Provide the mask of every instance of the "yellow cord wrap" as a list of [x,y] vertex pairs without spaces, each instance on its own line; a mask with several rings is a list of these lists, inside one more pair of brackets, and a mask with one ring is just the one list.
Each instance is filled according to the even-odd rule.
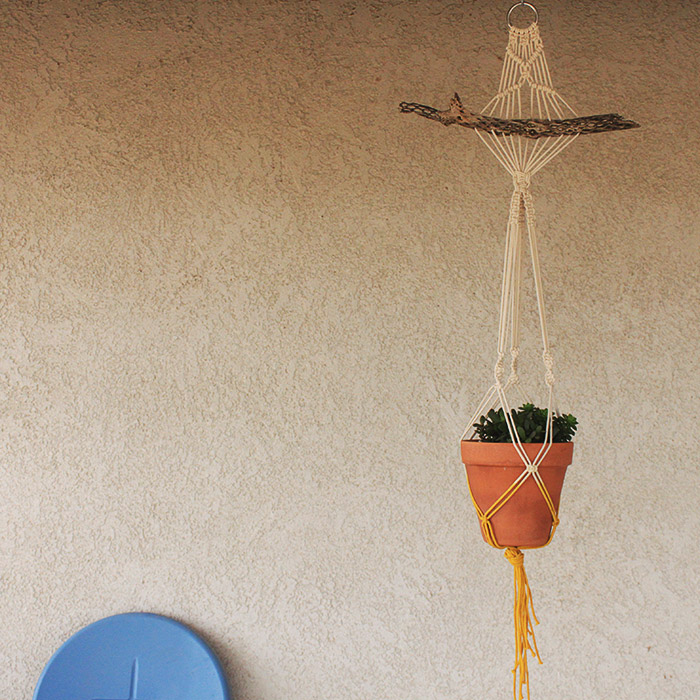
[[507,547],[504,554],[506,558],[514,567],[514,621],[515,643],[515,664],[513,670],[513,692],[514,700],[523,700],[523,686],[525,686],[528,700],[530,700],[528,668],[528,651],[542,663],[538,650],[534,634],[533,619],[535,624],[539,624],[534,611],[531,592],[524,566],[524,554],[517,548]]
[[495,548],[504,549],[507,545],[502,545],[497,541],[491,519],[512,497],[525,482],[529,478],[533,478],[545,501],[552,517],[552,527],[548,539],[544,544],[531,547],[522,547],[522,549],[531,549],[544,547],[551,543],[557,528],[560,522],[557,511],[543,479],[537,471],[529,472],[524,468],[522,473],[498,499],[485,511],[481,510],[474,497],[468,477],[467,481],[470,497],[484,532],[484,537],[488,544]]

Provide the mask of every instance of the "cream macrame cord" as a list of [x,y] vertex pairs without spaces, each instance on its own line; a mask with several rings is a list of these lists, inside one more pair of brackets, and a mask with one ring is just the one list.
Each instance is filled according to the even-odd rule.
[[[414,113],[447,126],[456,125],[473,129],[514,180],[507,225],[499,317],[498,342],[493,383],[484,396],[462,435],[462,440],[473,437],[475,423],[492,408],[502,408],[513,446],[523,464],[522,472],[488,509],[482,510],[470,492],[486,541],[493,546],[503,550],[514,571],[514,617],[516,654],[513,683],[514,698],[522,700],[524,687],[529,692],[527,660],[529,651],[541,662],[534,637],[533,623],[537,624],[520,548],[502,545],[497,541],[491,519],[530,478],[535,482],[550,512],[552,524],[545,546],[550,543],[559,523],[557,510],[538,470],[553,443],[552,414],[555,378],[553,357],[548,336],[543,288],[540,267],[535,209],[530,189],[532,177],[555,158],[580,135],[636,128],[640,125],[613,113],[579,117],[553,86],[539,30],[537,9],[526,0],[521,0],[508,11],[509,37],[498,92],[481,113],[470,112],[456,93],[445,111],[418,103],[401,102],[399,108],[402,113]],[[546,395],[547,419],[543,444],[533,459],[529,457],[518,434],[511,411],[510,395],[514,390],[524,400],[518,372],[520,349],[520,314],[522,273],[526,237],[534,283],[542,346],[543,377]],[[526,28],[515,28],[510,21],[511,15],[519,7],[534,12],[534,22]],[[506,378],[506,363],[511,366]]]
[[[552,407],[554,382],[554,362],[549,343],[537,239],[535,211],[530,189],[531,177],[574,141],[577,135],[566,135],[546,139],[530,140],[511,135],[498,136],[477,131],[478,135],[513,178],[514,187],[506,232],[506,249],[503,269],[497,355],[494,371],[494,384],[487,392],[462,435],[463,440],[473,431],[472,426],[485,412],[499,404],[503,409],[513,444],[524,464],[524,472],[508,491],[513,492],[530,476],[535,479],[547,502],[552,502],[538,473],[538,468],[552,444]],[[520,349],[520,295],[524,234],[528,239],[542,342],[542,357],[547,397],[548,415],[545,438],[542,448],[533,460],[527,456],[512,419],[508,391],[512,387],[520,387],[518,360]],[[509,39],[498,93],[486,106],[484,113],[504,119],[523,118],[523,111],[540,118],[576,116],[573,110],[553,88],[537,23],[525,29],[510,26]],[[510,343],[510,376],[505,381],[505,361]],[[556,512],[552,505],[553,531],[557,523]]]
[[[500,305],[497,356],[494,368],[494,383],[482,400],[464,432],[462,439],[473,433],[473,426],[489,409],[499,405],[503,410],[513,445],[523,463],[523,471],[505,492],[484,512],[471,497],[487,540],[493,547],[504,548],[497,540],[490,520],[530,478],[534,480],[551,513],[552,525],[547,545],[551,540],[559,523],[557,511],[539,471],[539,467],[552,445],[552,408],[555,379],[553,358],[548,337],[543,287],[539,257],[535,210],[530,188],[532,176],[575,140],[576,135],[566,135],[547,139],[529,140],[513,135],[496,136],[492,133],[476,131],[480,138],[512,177],[514,185],[506,231],[506,240]],[[485,114],[505,119],[522,118],[524,109],[530,115],[547,119],[577,115],[553,88],[537,24],[533,24],[525,30],[511,27],[499,91],[484,109]],[[518,361],[520,350],[520,307],[524,240],[526,235],[535,289],[542,346],[542,358],[547,398],[547,421],[543,445],[534,459],[530,459],[524,449],[512,417],[508,391],[514,387],[520,388]],[[534,634],[535,615],[521,551],[508,546],[505,556],[514,567],[514,588],[515,664],[513,670],[513,697],[522,699],[524,688],[529,699],[528,651],[541,661]],[[506,353],[510,351],[510,375],[505,379]]]

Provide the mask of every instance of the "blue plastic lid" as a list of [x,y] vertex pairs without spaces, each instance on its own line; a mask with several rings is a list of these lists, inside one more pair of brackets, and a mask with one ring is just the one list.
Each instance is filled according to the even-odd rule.
[[33,700],[230,700],[227,686],[220,664],[211,649],[189,628],[167,617],[144,613],[128,613],[105,618],[91,624],[76,633],[61,646],[46,666],[38,682]]

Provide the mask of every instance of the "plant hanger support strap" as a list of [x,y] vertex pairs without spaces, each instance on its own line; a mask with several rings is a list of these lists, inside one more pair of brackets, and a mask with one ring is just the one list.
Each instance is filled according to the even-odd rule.
[[[497,405],[502,407],[513,446],[523,463],[523,471],[505,492],[486,510],[476,509],[491,545],[503,549],[496,539],[490,519],[530,477],[535,481],[552,515],[552,528],[548,542],[552,539],[559,521],[554,504],[537,469],[552,445],[552,410],[555,379],[554,361],[549,342],[542,277],[540,265],[535,207],[530,189],[532,177],[573,142],[580,133],[561,133],[550,138],[534,139],[522,134],[504,133],[477,129],[476,133],[514,180],[507,225],[501,293],[497,354],[494,369],[494,383],[486,393],[465,430],[462,439],[467,437],[480,416]],[[578,119],[575,112],[554,88],[537,22],[521,30],[509,23],[509,38],[498,91],[483,111],[490,118],[505,120],[517,119],[552,120]],[[542,344],[542,358],[547,399],[547,422],[542,447],[533,460],[527,455],[512,417],[509,395],[513,388],[522,393],[518,371],[520,348],[520,309],[523,259],[525,237],[528,243]],[[510,373],[506,379],[506,354],[510,353]]]
[[[480,416],[498,404],[502,407],[513,445],[523,463],[523,470],[506,491],[484,512],[477,504],[468,481],[469,492],[487,540],[493,547],[504,548],[497,540],[491,519],[530,478],[535,482],[551,514],[552,525],[546,545],[552,540],[559,523],[558,513],[538,469],[552,444],[552,408],[555,379],[554,360],[550,347],[538,246],[535,208],[530,189],[532,176],[548,163],[576,139],[578,134],[562,134],[548,138],[536,139],[510,133],[476,130],[477,134],[514,180],[507,225],[499,315],[498,342],[493,384],[476,410],[463,435],[464,439]],[[498,92],[484,110],[488,115],[500,119],[521,118],[524,110],[538,119],[576,117],[575,113],[553,88],[537,23],[523,30],[510,26],[509,39]],[[518,367],[520,348],[520,314],[523,256],[526,236],[535,289],[542,346],[542,358],[547,396],[547,420],[542,448],[533,460],[524,449],[512,416],[509,394],[513,388],[522,396]],[[541,664],[533,627],[537,623],[521,550],[508,547],[504,553],[513,566],[515,657],[513,672],[513,695],[516,700],[530,697],[529,686],[528,653],[534,654]],[[506,354],[510,355],[510,371],[506,379]]]
[[[497,93],[480,114],[465,109],[457,93],[446,111],[416,103],[401,102],[400,110],[441,122],[445,125],[456,124],[473,129],[513,179],[514,189],[511,197],[506,236],[499,319],[498,343],[493,384],[486,393],[462,435],[463,440],[474,434],[473,426],[480,417],[499,404],[502,409],[513,445],[523,464],[523,470],[508,488],[486,509],[479,508],[470,487],[470,493],[487,542],[497,548],[506,549],[505,555],[514,567],[514,591],[515,659],[513,686],[514,698],[522,700],[524,687],[529,700],[528,651],[540,659],[534,637],[533,621],[537,624],[520,548],[502,546],[498,541],[491,520],[529,478],[534,480],[551,514],[552,523],[547,545],[551,540],[559,523],[557,510],[538,469],[551,447],[553,438],[552,418],[553,390],[555,382],[554,363],[549,341],[539,256],[535,210],[530,190],[531,178],[572,143],[579,135],[634,128],[640,125],[614,114],[579,117],[553,86],[539,31],[537,9],[523,0],[508,11],[509,38]],[[531,460],[524,448],[511,412],[509,393],[515,389],[522,395],[518,370],[520,347],[520,311],[524,237],[528,242],[541,335],[547,415],[544,441],[538,453]],[[525,28],[516,28],[511,22],[511,14],[519,7],[534,11],[535,21]],[[510,356],[510,372],[506,379],[506,354]]]

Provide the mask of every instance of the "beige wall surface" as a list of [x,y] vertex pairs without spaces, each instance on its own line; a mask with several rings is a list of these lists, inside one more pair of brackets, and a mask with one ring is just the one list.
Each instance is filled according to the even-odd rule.
[[[45,662],[67,636],[96,618],[137,609],[170,615],[193,626],[215,647],[238,700],[436,700],[509,698],[512,657],[511,566],[481,541],[458,454],[458,436],[493,374],[503,237],[511,180],[472,132],[398,113],[401,99],[443,105],[456,88],[467,105],[481,108],[496,90],[506,41],[505,4],[491,0],[271,1],[6,0],[0,4],[0,584],[0,698],[27,699]],[[700,314],[700,13],[697,2],[666,1],[542,2],[540,23],[555,84],[580,114],[617,111],[644,124],[638,131],[581,138],[533,181],[560,407],[578,415],[581,427],[561,506],[562,523],[552,546],[525,556],[540,621],[537,638],[546,664],[532,667],[532,699],[691,700],[700,692],[698,341]],[[538,351],[532,292],[527,293],[525,364],[535,365]]]

